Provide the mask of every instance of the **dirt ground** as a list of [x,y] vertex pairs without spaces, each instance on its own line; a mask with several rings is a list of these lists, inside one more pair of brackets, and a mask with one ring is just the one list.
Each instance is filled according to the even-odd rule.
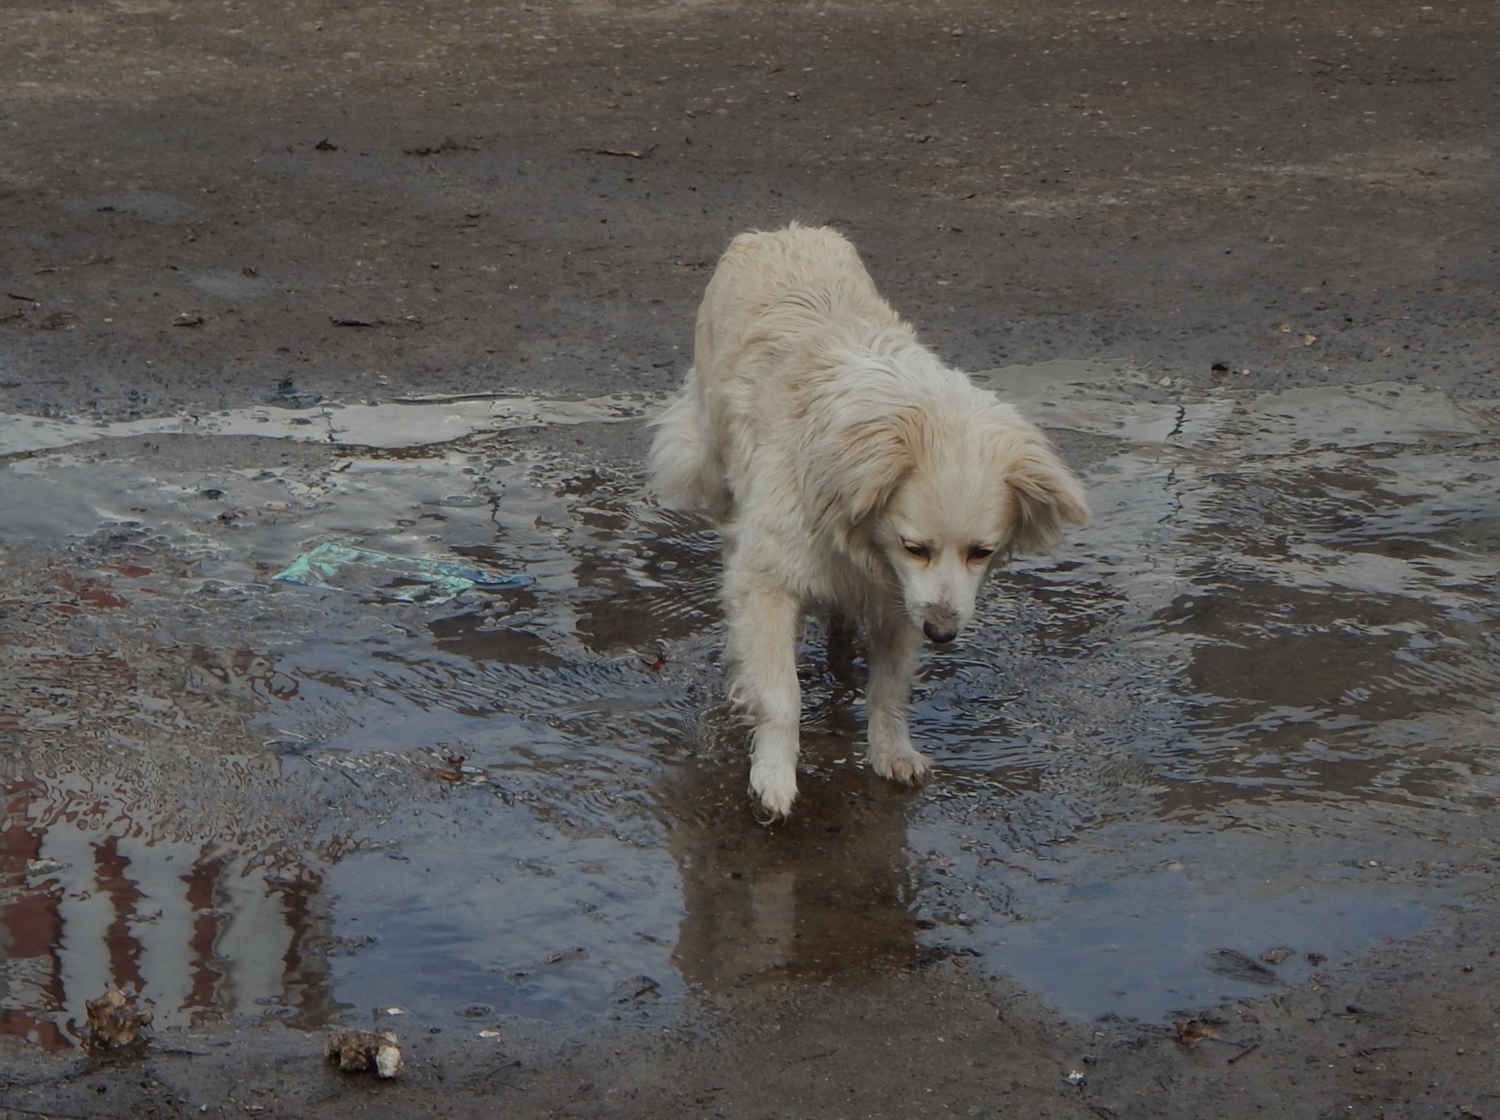
[[[798,220],[835,223],[857,240],[883,290],[943,357],[969,369],[1083,356],[1126,360],[1146,370],[1164,400],[1227,383],[1266,389],[1390,380],[1440,387],[1455,398],[1500,396],[1500,82],[1500,24],[1489,4],[1196,0],[982,3],[561,3],[95,0],[9,0],[0,19],[0,410],[110,420],[236,407],[297,390],[349,401],[393,395],[518,390],[560,397],[671,389],[686,371],[694,307],[718,250],[737,230]],[[547,1116],[1479,1117],[1500,1115],[1500,899],[1484,890],[1425,935],[1276,994],[1212,1011],[1208,1037],[1182,1043],[1169,1025],[1066,1020],[965,955],[811,985],[765,986],[581,1027],[528,1028],[487,1044],[449,1032],[407,1038],[407,1075],[390,1086],[342,1076],[322,1066],[319,1040],[290,1029],[228,1022],[159,1036],[144,1056],[100,1061],[0,1041],[0,1116]],[[638,426],[600,430],[619,456],[640,456]]]

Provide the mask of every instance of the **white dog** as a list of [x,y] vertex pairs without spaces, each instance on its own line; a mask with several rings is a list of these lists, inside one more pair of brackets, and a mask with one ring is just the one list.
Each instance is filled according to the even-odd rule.
[[729,244],[708,286],[697,317],[694,368],[660,419],[650,458],[655,485],[666,502],[710,514],[724,533],[723,599],[728,621],[732,700],[754,724],[750,788],[773,817],[787,816],[795,799],[800,703],[795,647],[806,611],[815,605],[864,622],[869,637],[868,758],[877,774],[906,784],[921,781],[929,764],[911,745],[906,712],[922,639],[950,643],[971,620],[979,587],[997,556],[1050,547],[1066,523],[1085,524],[1089,513],[1080,486],[1053,453],[1042,433],[1006,404],[938,360],[880,296],[852,245],[835,230],[794,225],[782,231],[744,233]]

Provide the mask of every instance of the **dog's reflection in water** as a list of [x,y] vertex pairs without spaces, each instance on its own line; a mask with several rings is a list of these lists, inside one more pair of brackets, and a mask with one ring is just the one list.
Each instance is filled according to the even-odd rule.
[[[906,848],[906,815],[918,794],[897,788],[856,764],[861,741],[849,702],[854,692],[838,690],[841,694],[819,722],[833,725],[831,731],[804,731],[802,794],[793,817],[768,826],[758,823],[739,757],[691,763],[674,774],[666,802],[677,814],[668,842],[681,871],[686,916],[678,932],[677,963],[685,980],[714,991],[775,978],[820,979],[875,969],[910,967],[917,958],[911,858]],[[839,676],[847,674],[847,634],[830,635],[830,661],[838,662]]]

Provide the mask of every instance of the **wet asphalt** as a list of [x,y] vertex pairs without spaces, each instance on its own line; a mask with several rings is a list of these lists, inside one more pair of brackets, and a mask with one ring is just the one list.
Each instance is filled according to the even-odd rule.
[[[188,7],[123,1],[95,11],[13,7],[4,20],[0,328],[0,724],[5,784],[0,1108],[22,1115],[916,1115],[1483,1115],[1492,1097],[1495,823],[1497,494],[1495,28],[1475,6],[949,7],[917,15],[898,7]],[[807,811],[782,830],[759,827],[743,799],[743,743],[720,694],[715,534],[651,501],[640,472],[645,421],[685,371],[693,307],[720,245],[737,229],[794,219],[834,221],[861,245],[882,288],[942,355],[975,371],[1045,426],[1088,483],[1098,519],[1059,551],[998,575],[974,640],[930,659],[913,720],[940,776],[917,795],[888,788],[861,765],[860,653],[810,628],[805,653]],[[335,1023],[397,1027],[409,1069],[384,1087],[322,1068],[319,1032]],[[85,1003],[113,984],[144,995],[157,1017],[145,1053],[101,1058],[81,1049]],[[365,550],[316,573],[295,564],[320,544]]]

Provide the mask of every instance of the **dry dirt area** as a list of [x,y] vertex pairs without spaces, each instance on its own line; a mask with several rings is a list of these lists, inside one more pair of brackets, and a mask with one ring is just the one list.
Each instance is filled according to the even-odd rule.
[[[1500,21],[1477,0],[1164,0],[889,3],[230,0],[9,0],[0,11],[0,749],[0,1117],[224,1117],[1500,1117],[1500,920],[1496,745],[1500,289]],[[1097,494],[1098,528],[1055,568],[1020,571],[986,626],[1038,657],[958,660],[938,669],[922,715],[945,752],[930,793],[899,797],[842,768],[858,733],[833,665],[808,686],[819,703],[808,817],[774,834],[748,820],[731,732],[701,732],[715,710],[712,534],[655,510],[639,490],[644,415],[686,372],[695,304],[719,250],[737,230],[795,220],[836,224],[858,243],[883,290],[945,359],[970,370],[1079,361],[1052,427]],[[376,549],[415,541],[532,572],[535,590],[503,603],[431,608],[271,589],[270,575],[311,542],[298,511]],[[76,1047],[67,1019],[93,982],[154,976],[177,944],[181,987],[143,1052],[98,1056]],[[297,429],[410,400],[511,400],[521,420],[474,419],[463,439],[304,440]],[[435,1007],[399,1021],[406,1071],[390,1084],[323,1064],[322,1027],[366,1024],[384,990],[415,1000],[430,974]],[[512,938],[490,994],[482,957],[422,951],[462,924]],[[959,750],[978,696],[1010,704],[982,773]],[[494,902],[421,876],[423,860],[499,868]],[[1288,960],[1257,914],[1313,931]],[[1185,868],[1195,887],[1140,885]]]

